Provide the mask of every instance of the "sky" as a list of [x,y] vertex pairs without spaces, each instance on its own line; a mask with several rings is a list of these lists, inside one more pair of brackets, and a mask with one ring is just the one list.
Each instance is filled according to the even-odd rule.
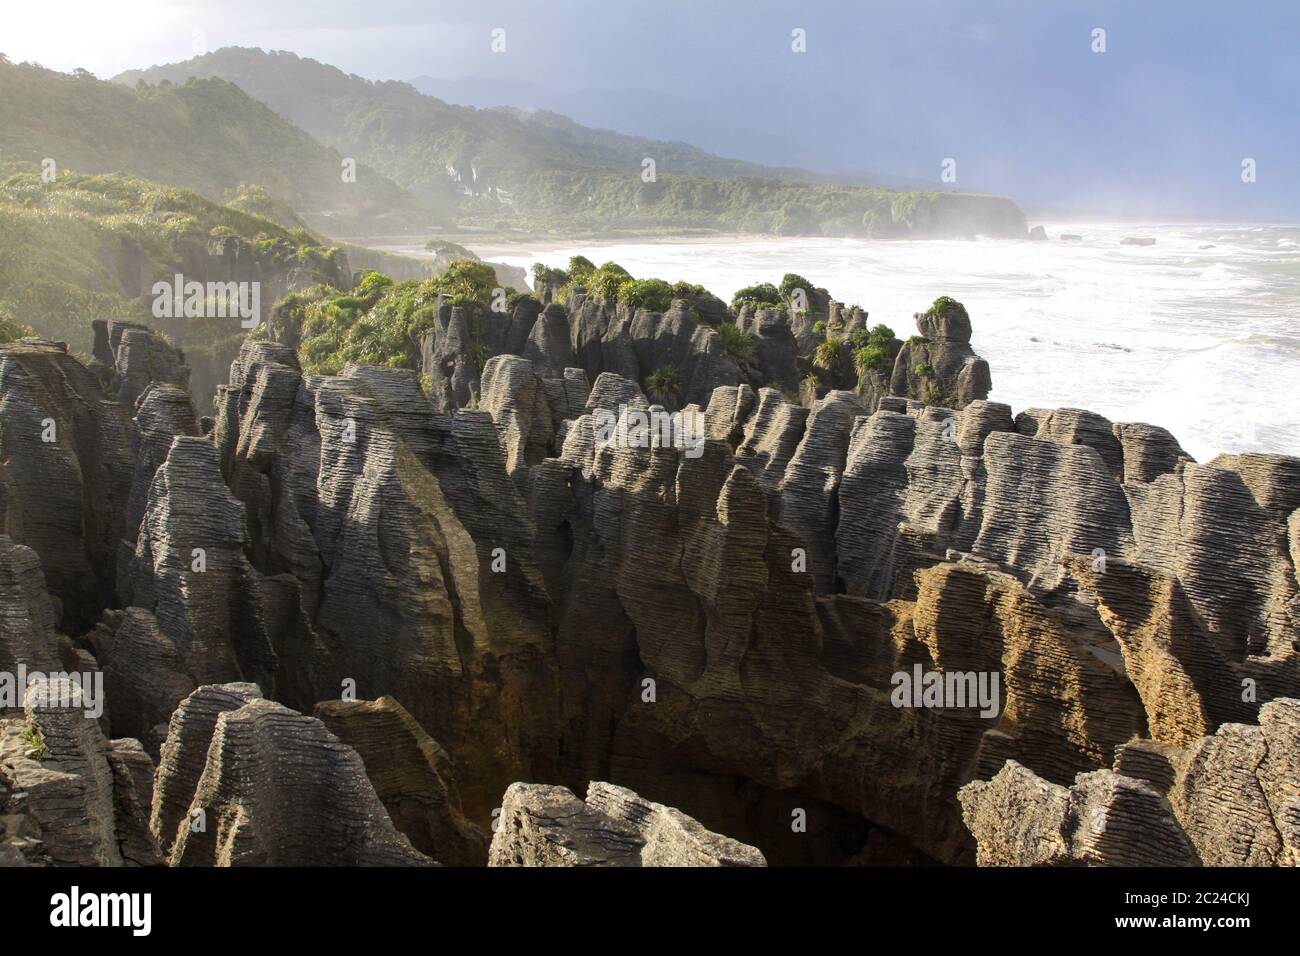
[[[62,0],[57,8],[24,0],[0,0],[0,50],[13,61],[32,60],[54,69],[85,68],[102,77],[231,45],[288,50],[372,79],[436,78],[540,87],[562,93],[591,90],[660,103],[653,130],[622,127],[644,121],[645,109],[602,124],[660,136],[679,129],[710,150],[739,158],[840,173],[877,172],[939,183],[945,160],[955,160],[956,188],[1005,193],[1031,208],[1079,208],[1128,213],[1300,221],[1300,3],[1295,0],[1179,0],[905,0],[548,0],[351,0]],[[806,52],[793,51],[793,30],[804,30]],[[493,30],[504,30],[505,50],[493,51]],[[1255,181],[1243,182],[1243,164],[1250,159]]]

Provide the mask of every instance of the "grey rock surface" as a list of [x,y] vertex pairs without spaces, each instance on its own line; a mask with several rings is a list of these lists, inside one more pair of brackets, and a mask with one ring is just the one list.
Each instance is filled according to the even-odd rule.
[[765,860],[757,849],[712,832],[676,809],[644,800],[632,791],[603,782],[591,782],[585,802],[563,787],[517,783],[510,786],[503,799],[499,824],[492,841],[489,859],[490,866],[635,866],[656,867],[765,866]]

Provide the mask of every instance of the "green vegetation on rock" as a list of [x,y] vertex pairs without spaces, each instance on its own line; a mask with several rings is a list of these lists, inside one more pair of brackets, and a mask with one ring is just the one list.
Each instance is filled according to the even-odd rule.
[[965,307],[958,301],[949,296],[944,295],[937,298],[931,306],[930,313],[945,318],[957,318],[968,321],[969,317]]
[[0,310],[41,335],[69,342],[75,351],[91,351],[90,318],[124,319],[148,323],[185,348],[191,361],[219,343],[241,338],[244,332],[237,320],[154,319],[151,310],[153,284],[181,273],[200,281],[211,277],[195,273],[221,263],[212,253],[232,240],[240,243],[249,269],[274,287],[276,277],[313,276],[338,282],[346,275],[346,259],[302,230],[287,228],[234,207],[217,204],[193,192],[119,175],[62,174],[50,183],[34,172],[18,172],[0,181]]
[[755,359],[755,339],[753,335],[742,331],[739,327],[729,324],[722,324],[717,327],[716,331],[724,352],[743,370],[748,369]]
[[35,334],[32,329],[17,322],[1,302],[0,305],[0,344]]
[[845,341],[830,339],[822,342],[818,345],[814,354],[814,367],[827,371],[834,369],[843,360],[846,350]]
[[757,285],[744,287],[734,294],[731,303],[732,311],[739,312],[745,305],[755,309],[781,307],[783,304],[781,292],[772,283],[761,283]]
[[667,405],[675,403],[680,395],[680,377],[678,369],[674,365],[668,364],[659,367],[645,378],[646,395],[653,401]]
[[[474,260],[455,260],[444,274],[430,279],[396,282],[381,273],[366,273],[353,289],[343,292],[323,286],[292,296],[276,306],[271,332],[283,341],[297,342],[303,369],[313,374],[337,374],[349,363],[379,365],[395,368],[420,369],[421,338],[435,327],[439,298],[454,305],[491,306],[497,280],[491,265]],[[480,370],[490,356],[476,340],[470,346]],[[472,310],[476,319],[481,310]]]
[[44,761],[47,755],[47,748],[40,729],[31,723],[25,725],[18,737],[30,748],[26,755],[30,758],[39,762]]

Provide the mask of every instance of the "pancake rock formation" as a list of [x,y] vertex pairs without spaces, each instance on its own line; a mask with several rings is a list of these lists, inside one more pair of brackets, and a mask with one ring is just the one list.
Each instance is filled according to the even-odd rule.
[[584,802],[564,787],[516,783],[509,788],[503,798],[499,826],[491,844],[489,866],[765,866],[765,860],[757,849],[711,832],[678,810],[644,800],[630,790],[601,782],[591,782]]
[[[802,309],[751,302],[733,312],[692,292],[661,313],[600,300],[572,286],[564,303],[520,296],[504,314],[438,300],[418,370],[349,364],[338,376],[305,374],[291,345],[257,337],[245,341],[202,427],[163,342],[105,326],[103,357],[88,369],[57,343],[26,339],[0,347],[0,671],[80,672],[103,684],[103,714],[61,718],[0,697],[4,738],[18,770],[0,769],[8,859],[213,865],[284,864],[738,865],[783,864],[1282,864],[1296,862],[1295,702],[1300,696],[1300,459],[1248,453],[1197,464],[1164,429],[1075,409],[1022,409],[989,400],[989,367],[971,351],[967,310],[945,298],[917,317],[920,337],[900,343],[815,288]],[[58,825],[36,784],[76,791],[65,845],[41,835]],[[841,362],[862,335],[875,336],[860,370]],[[809,353],[825,365],[804,388]]]

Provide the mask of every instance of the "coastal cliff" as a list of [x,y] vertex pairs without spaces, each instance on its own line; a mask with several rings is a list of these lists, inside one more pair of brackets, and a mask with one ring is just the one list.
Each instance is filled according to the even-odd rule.
[[[1254,453],[1195,463],[1165,430],[1073,409],[1013,409],[988,399],[992,376],[970,346],[972,317],[949,299],[918,313],[916,341],[869,335],[864,316],[814,294],[807,309],[756,301],[732,310],[687,293],[654,310],[569,287],[562,302],[545,287],[501,312],[437,297],[405,368],[347,363],[334,375],[303,370],[307,344],[246,340],[204,423],[182,389],[179,358],[147,330],[104,325],[102,367],[88,368],[55,343],[26,339],[0,348],[0,664],[103,673],[107,707],[99,722],[71,718],[37,685],[0,720],[0,744],[23,754],[0,772],[0,818],[42,835],[60,825],[54,798],[14,802],[39,786],[74,788],[93,830],[69,848],[3,834],[10,858],[220,864],[346,862],[653,865],[1156,863],[1295,863],[1297,842],[1295,714],[1300,693],[1300,460]],[[921,693],[930,675],[972,675],[980,706]],[[322,816],[370,821],[343,844],[313,830]],[[323,855],[283,856],[260,835],[281,828]],[[311,755],[292,779],[271,778],[267,768],[285,747]],[[827,340],[879,351],[842,367]],[[286,819],[277,804],[303,798],[322,812]],[[184,822],[207,808],[206,835]],[[729,350],[730,326],[754,338]],[[376,736],[405,741],[385,755]]]

